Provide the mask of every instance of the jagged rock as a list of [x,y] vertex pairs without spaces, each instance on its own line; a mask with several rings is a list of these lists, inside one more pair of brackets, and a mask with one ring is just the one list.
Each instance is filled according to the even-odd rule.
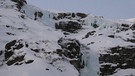
[[78,40],[74,39],[67,39],[61,38],[58,40],[58,44],[62,47],[61,48],[65,50],[63,50],[64,52],[63,53],[66,57],[71,58],[75,58],[79,57],[80,53],[80,44]]
[[33,20],[37,20],[39,16],[40,19],[43,15],[43,13],[41,12],[35,12],[34,16],[35,14],[35,19]]
[[129,27],[129,25],[127,24],[121,24],[121,26],[125,27]]
[[23,56],[18,56],[10,60],[8,60],[6,64],[9,66],[17,62],[20,62],[24,60],[25,55],[21,55]]
[[86,18],[88,16],[84,13],[76,13],[76,15],[82,18]]
[[35,61],[33,60],[29,60],[24,63],[29,64]]
[[93,35],[97,32],[95,31],[90,31],[92,32],[88,32],[83,39],[85,38],[89,38],[88,37]]
[[14,40],[10,42],[5,45],[5,49],[7,50],[11,49],[12,45],[13,47],[17,41],[15,40]]
[[5,60],[8,60],[14,53],[15,48],[17,50],[18,50],[22,48],[23,48],[24,44],[23,46],[23,43],[21,43],[21,39],[19,40],[14,40],[10,42],[5,45],[5,53],[4,57],[5,55]]
[[27,47],[28,49],[29,46],[27,42],[25,42],[25,47]]
[[5,51],[5,60],[9,59],[14,53],[13,51]]
[[3,51],[0,51],[0,55],[4,54],[3,53]]
[[114,35],[108,35],[108,37],[112,38],[116,38],[115,37]]
[[91,26],[95,28],[96,28],[100,27],[95,23],[91,23]]
[[21,43],[17,44],[19,45],[15,45],[17,46],[13,48],[18,50],[22,48],[23,48],[24,45]]
[[[13,50],[17,49],[18,50],[22,48],[23,48],[24,44],[23,46],[23,43],[19,42],[22,40],[20,39],[21,40],[16,41],[18,40],[14,40],[10,42],[5,45],[5,49],[8,50],[12,49]],[[12,47],[12,48],[11,49],[11,47]]]
[[47,67],[46,70],[49,70]]
[[33,51],[37,53],[39,53],[40,49],[30,49]]
[[8,35],[15,35],[15,34],[8,32],[5,33]]
[[81,24],[77,22],[70,21],[64,22],[66,21],[61,21],[63,22],[56,23],[55,26],[56,29],[62,29],[64,31],[71,32],[71,33],[76,31],[82,28]]
[[79,41],[75,39],[68,39],[60,38],[58,41],[58,43],[61,47],[63,49],[59,49],[55,50],[58,52],[56,53],[60,55],[60,56],[64,55],[66,57],[72,59],[70,60],[69,60],[72,65],[74,65],[74,67],[78,70],[80,70],[83,66],[81,63],[82,60],[81,59],[82,53],[81,55],[80,48],[81,47]]
[[22,65],[24,63],[18,63],[18,62],[13,65]]
[[81,59],[77,60],[72,60],[69,62],[73,65],[74,65],[75,68],[79,71],[80,71],[80,69],[84,68],[84,64],[81,64]]
[[19,10],[20,11],[23,5],[28,3],[25,1],[27,0],[10,0],[17,3],[16,5]]
[[132,30],[135,30],[135,25],[134,23],[131,27]]
[[53,17],[53,19],[57,20],[67,18],[67,19],[71,19],[75,17],[86,18],[87,16],[87,14],[83,13],[78,13],[80,12],[76,13],[58,13],[58,15]]
[[110,64],[105,64],[107,65],[102,65],[100,68],[101,74],[100,72],[100,76],[113,75],[111,74],[117,73],[114,71],[118,68],[114,66],[113,66]]
[[[130,46],[126,47],[121,47],[117,46],[119,47],[114,47],[108,50],[107,53],[109,54],[101,54],[99,58],[99,59],[101,66],[100,71],[102,72],[100,73],[102,76],[107,75],[111,75],[115,73],[116,71],[117,73],[117,69],[126,69],[131,68],[135,69],[135,63],[134,65],[135,61],[135,47],[128,47]],[[106,64],[109,63],[111,64]]]
[[135,43],[135,39],[134,38],[130,39],[128,37],[126,41],[125,39],[125,41],[133,43]]

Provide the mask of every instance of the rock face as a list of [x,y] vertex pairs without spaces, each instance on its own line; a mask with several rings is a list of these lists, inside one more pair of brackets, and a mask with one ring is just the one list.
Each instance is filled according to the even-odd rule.
[[77,20],[84,18],[88,17],[87,16],[87,14],[83,13],[58,13],[58,15],[54,16],[53,19],[58,20],[66,18],[64,19],[69,19],[80,18]]
[[61,47],[63,49],[57,49],[57,54],[61,55],[59,56],[64,56],[68,58],[69,58],[70,63],[73,65],[74,65],[74,66],[77,70],[81,70],[79,69],[83,68],[84,64],[83,66],[81,58],[82,54],[80,49],[81,47],[81,45],[78,40],[74,39],[72,39],[60,38],[58,41],[58,43]]
[[118,46],[119,47],[114,47],[107,50],[107,54],[101,54],[99,60],[101,65],[100,72],[101,70],[100,74],[101,76],[110,75],[114,74],[115,73],[120,69],[126,69],[130,68],[135,69],[135,63],[134,65],[135,61],[135,47],[130,46],[126,47],[122,47]]
[[64,31],[72,33],[77,32],[77,30],[82,29],[82,26],[85,25],[85,20],[83,19],[87,17],[87,14],[81,13],[59,13],[56,15],[54,15],[53,19],[56,20],[55,27],[57,29],[62,29]]
[[62,29],[64,31],[71,32],[72,33],[82,28],[82,25],[77,22],[70,21],[64,22],[66,21],[62,22],[63,21],[60,22],[55,24],[55,28],[58,29]]
[[23,5],[27,4],[26,0],[10,0],[17,3],[16,5],[19,10],[20,11]]
[[[6,64],[9,66],[14,64],[15,65],[20,65],[24,63],[25,61],[25,57],[26,53],[21,52],[23,51],[18,51],[18,52],[15,50],[19,50],[23,48],[24,47],[24,43],[22,39],[18,40],[13,40],[6,44],[5,47],[5,53],[4,53]],[[27,61],[26,64],[34,62],[32,61]],[[16,54],[19,53],[21,54]]]
[[34,16],[35,14],[35,19],[33,20],[37,20],[39,16],[40,19],[43,15],[43,13],[41,12],[35,12]]

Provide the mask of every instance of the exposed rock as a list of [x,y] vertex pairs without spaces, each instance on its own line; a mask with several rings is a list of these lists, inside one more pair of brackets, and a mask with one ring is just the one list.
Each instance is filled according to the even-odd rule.
[[37,20],[38,18],[42,18],[43,14],[42,12],[35,12],[34,16],[35,14],[35,19],[33,20]]
[[135,25],[134,23],[131,27],[132,30],[135,30]]
[[108,35],[108,37],[112,38],[116,38],[115,37],[114,35]]
[[88,16],[84,13],[76,13],[76,15],[82,18],[86,18]]
[[84,64],[80,63],[82,62],[80,58],[79,60],[72,60],[69,62],[73,65],[74,65],[75,68],[79,71],[80,71],[80,69],[84,68]]
[[20,11],[23,5],[28,3],[25,1],[27,0],[10,0],[17,3],[16,5],[19,10]]
[[95,23],[91,23],[91,26],[95,28],[96,28],[100,27]]
[[23,56],[18,56],[10,60],[8,60],[6,64],[9,66],[17,62],[20,62],[24,60],[25,55],[21,55]]
[[8,32],[5,33],[8,35],[15,35],[15,34]]
[[23,48],[24,44],[23,46],[23,43],[21,43],[21,38],[20,40],[16,41],[18,40],[14,40],[10,42],[5,45],[5,49],[8,50],[12,49],[13,50],[17,49],[18,50],[22,48]]
[[86,18],[87,16],[87,14],[83,13],[78,13],[80,12],[76,13],[58,13],[58,15],[53,17],[53,19],[57,20],[66,18],[67,19],[71,19],[76,17],[77,19],[77,17],[80,18]]
[[5,51],[5,60],[9,59],[14,53],[13,51]]
[[14,40],[10,42],[5,45],[5,49],[7,50],[11,49],[12,45],[13,47],[17,41],[15,40]]
[[37,53],[39,53],[40,49],[30,49],[33,51]]
[[[61,47],[63,50],[62,49],[63,53],[66,57],[73,59],[71,58],[78,58],[80,54],[80,44],[78,40],[74,39],[68,39],[60,38],[58,41],[58,43]],[[57,50],[60,52],[62,50]]]
[[18,50],[22,48],[23,48],[24,45],[21,43],[17,44],[19,45],[15,45],[17,46],[13,48]]
[[64,22],[66,21],[61,21],[63,22],[56,23],[55,26],[56,29],[62,29],[64,31],[71,32],[72,33],[82,28],[81,24],[77,22],[70,21]]
[[78,70],[80,70],[83,66],[81,63],[81,57],[82,55],[80,51],[80,46],[81,48],[79,41],[75,39],[70,39],[60,38],[58,41],[58,43],[61,47],[63,49],[57,49],[57,54],[59,54],[61,56],[65,55],[64,56],[71,59],[72,60],[69,60],[72,65],[74,65],[74,67]]
[[100,75],[104,76],[109,75],[111,75],[115,73],[115,71],[116,73],[118,69],[126,69],[131,68],[135,69],[135,63],[134,65],[135,61],[135,49],[134,51],[135,47],[118,47],[120,46],[112,48],[107,51],[108,54],[101,54],[99,59],[101,66],[100,71],[101,71]]
[[47,67],[46,70],[49,70]]
[[[23,48],[24,45],[23,44],[21,41],[21,39],[19,40],[14,40],[10,42],[5,45],[5,51],[4,55],[5,53],[4,57],[5,55],[5,60],[7,60],[14,54],[15,50],[19,50],[19,49]],[[13,61],[12,59],[11,62]],[[9,62],[10,64],[10,61]]]
[[27,47],[28,49],[29,46],[27,42],[25,42],[25,47]]
[[130,39],[128,37],[126,41],[125,39],[125,41],[133,43],[135,43],[135,39],[134,38]]
[[89,38],[88,37],[93,35],[97,32],[95,31],[90,31],[92,32],[88,32],[83,39],[85,38]]
[[29,60],[24,63],[29,64],[35,61],[33,60]]
[[3,53],[3,51],[0,51],[0,55],[4,54]]
[[127,24],[121,24],[121,26],[125,27],[129,27],[129,25]]

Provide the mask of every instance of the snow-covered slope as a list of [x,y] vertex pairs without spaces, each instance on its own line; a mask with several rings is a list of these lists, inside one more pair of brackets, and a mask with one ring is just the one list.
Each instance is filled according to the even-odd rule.
[[37,7],[30,5],[29,6],[25,0],[0,0],[0,75],[5,76],[16,76],[14,75],[23,76],[126,76],[130,76],[135,75],[135,49],[135,26],[134,22],[126,20],[107,20],[100,16],[96,16],[91,14],[79,13],[80,12],[75,13],[65,12],[67,13],[62,12],[58,13],[48,11],[44,11]]

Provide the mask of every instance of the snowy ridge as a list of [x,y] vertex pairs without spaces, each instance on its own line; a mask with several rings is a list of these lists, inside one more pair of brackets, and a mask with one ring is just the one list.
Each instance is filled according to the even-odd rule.
[[135,23],[128,20],[106,20],[101,16],[97,16],[89,14],[81,13],[78,12],[74,13],[61,12],[57,13],[56,12],[44,11],[37,7],[30,5],[26,4],[25,0],[0,0],[0,39],[0,75],[5,76],[16,76],[14,75],[23,76],[62,76],[123,76],[127,75],[128,76],[135,75],[134,71],[135,69],[134,61],[135,37]]

